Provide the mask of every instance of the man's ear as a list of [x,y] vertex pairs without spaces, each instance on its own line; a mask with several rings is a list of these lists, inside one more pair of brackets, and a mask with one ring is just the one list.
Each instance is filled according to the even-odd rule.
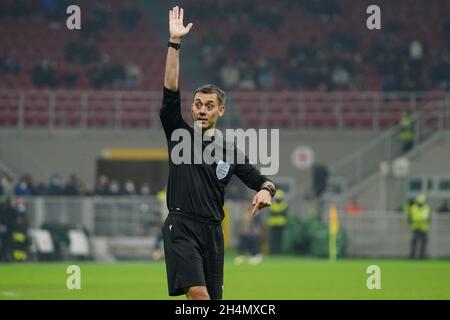
[[219,117],[222,117],[225,111],[225,105],[221,105],[220,107],[219,105]]

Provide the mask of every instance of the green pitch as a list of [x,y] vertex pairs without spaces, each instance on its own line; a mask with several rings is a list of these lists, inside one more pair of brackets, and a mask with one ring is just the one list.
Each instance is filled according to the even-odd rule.
[[[335,262],[323,260],[288,257],[265,257],[263,263],[257,266],[247,265],[235,266],[230,256],[226,259],[225,270],[224,299],[380,299],[450,299],[450,261],[368,260],[342,260]],[[167,296],[165,267],[162,262],[102,263],[80,262],[52,263],[6,264],[0,264],[0,299],[174,299]],[[70,264],[80,265],[81,274],[81,290],[67,290],[66,285],[67,279],[70,275],[65,272]],[[368,290],[366,283],[370,274],[366,273],[368,265],[378,265],[381,270],[381,289]],[[186,299],[182,296],[176,299]]]

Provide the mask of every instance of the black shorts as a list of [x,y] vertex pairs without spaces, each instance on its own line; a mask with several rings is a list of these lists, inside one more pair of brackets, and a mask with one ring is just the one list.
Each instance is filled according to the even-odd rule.
[[183,214],[177,213],[170,213],[165,221],[162,229],[164,245],[165,256],[169,294],[171,296],[175,296],[187,293],[187,289],[192,286],[206,286],[211,299],[222,299],[223,283],[224,247],[222,226],[219,222],[218,224],[197,221]]

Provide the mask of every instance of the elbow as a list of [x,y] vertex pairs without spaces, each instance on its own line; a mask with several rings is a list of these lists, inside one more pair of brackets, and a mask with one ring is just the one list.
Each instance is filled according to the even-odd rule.
[[176,84],[166,83],[165,82],[164,87],[167,89],[171,91],[176,91],[178,90],[178,86]]
[[173,76],[169,71],[169,74],[166,74],[164,77],[164,86],[165,88],[170,90],[171,91],[177,91],[178,89],[178,78]]

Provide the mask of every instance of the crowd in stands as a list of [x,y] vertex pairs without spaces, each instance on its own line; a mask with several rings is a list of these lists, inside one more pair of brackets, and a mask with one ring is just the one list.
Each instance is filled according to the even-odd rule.
[[[366,18],[366,3],[352,0],[280,0],[275,2],[268,0],[221,0],[217,1],[199,0],[185,0],[183,4],[187,20],[195,22],[195,28],[190,37],[200,52],[202,63],[211,76],[211,82],[219,83],[224,89],[259,90],[289,89],[294,90],[393,90],[404,91],[413,90],[450,89],[450,6],[447,0],[437,0],[430,3],[401,0],[393,2],[384,0],[379,3],[382,9],[382,30],[369,31],[365,26]],[[35,87],[68,88],[78,88],[85,80],[92,89],[108,88],[143,89],[142,81],[143,73],[150,74],[150,81],[160,84],[160,78],[155,78],[145,63],[132,61],[128,56],[130,48],[119,40],[116,47],[112,49],[104,41],[107,36],[121,32],[142,38],[142,44],[149,41],[142,32],[136,32],[144,18],[142,9],[137,1],[104,1],[88,2],[79,1],[83,6],[83,27],[79,33],[64,33],[64,41],[56,44],[55,50],[59,50],[64,57],[64,61],[55,61],[50,57],[43,57],[35,60],[31,78]],[[72,2],[67,0],[10,0],[0,2],[0,20],[5,17],[15,18],[38,16],[45,17],[49,29],[65,29],[66,8]],[[11,54],[2,54],[0,48],[0,75],[5,74],[17,75],[22,72],[21,61]],[[114,54],[114,50],[124,51],[119,59]],[[148,52],[149,57],[159,63],[154,53]]]
[[[397,14],[395,19],[383,20],[382,31],[372,34],[367,45],[368,31],[365,27],[365,8],[362,3],[355,6],[353,1],[323,0],[294,1],[283,0],[267,4],[263,1],[256,7],[252,1],[217,1],[212,3],[191,0],[186,6],[186,12],[202,22],[201,28],[207,30],[201,35],[197,32],[193,34],[202,50],[203,58],[211,74],[217,74],[216,80],[227,89],[256,89],[261,90],[283,88],[310,90],[372,90],[401,91],[450,88],[450,54],[450,21],[438,23],[426,20],[421,22],[433,39],[419,35],[413,19],[404,18],[404,14]],[[438,1],[432,9],[422,8],[423,4],[401,1],[400,10],[407,10],[408,6],[416,6],[423,11],[438,9],[447,13],[450,9],[446,1]],[[214,28],[219,20],[225,28]],[[383,8],[390,5],[384,1]]]
[[[141,80],[141,69],[138,64],[122,59],[111,58],[109,51],[100,49],[98,43],[102,42],[104,35],[110,32],[113,24],[117,21],[119,28],[125,32],[134,32],[141,20],[141,15],[137,6],[137,2],[132,1],[118,7],[118,12],[113,12],[111,5],[107,2],[97,2],[89,5],[89,10],[83,10],[81,32],[67,34],[64,40],[56,44],[54,49],[64,55],[64,61],[58,61],[50,56],[34,59],[30,77],[34,86],[38,88],[61,88],[68,89],[79,88],[81,78],[86,78],[90,87],[95,89],[110,88],[132,89],[139,87]],[[64,30],[67,17],[66,8],[73,3],[67,0],[44,0],[40,1],[19,0],[15,1],[1,1],[0,6],[0,18],[12,18],[16,19],[23,18],[30,19],[30,23],[34,23],[32,17],[44,17],[49,30]],[[14,56],[3,54],[0,47],[0,76],[6,74],[18,75],[21,71],[21,61],[16,60]]]
[[[14,195],[19,198],[29,196],[146,196],[156,194],[159,190],[153,190],[148,183],[143,183],[139,185],[131,179],[127,179],[121,183],[118,180],[112,179],[105,175],[100,175],[97,179],[95,185],[92,187],[75,174],[70,175],[66,181],[58,174],[54,174],[49,177],[48,182],[41,178],[35,179],[31,174],[25,174],[13,180],[10,175],[0,172],[0,199],[7,194]],[[227,199],[232,199],[237,200],[245,198],[248,191],[244,186],[236,181],[236,179],[232,179],[232,181],[227,188]]]
[[12,193],[17,197],[36,196],[132,196],[137,195],[146,196],[152,194],[148,184],[144,183],[138,188],[132,180],[128,179],[122,184],[116,180],[110,180],[105,174],[98,177],[96,184],[93,188],[81,179],[75,174],[71,175],[65,183],[59,174],[53,174],[47,183],[42,179],[35,180],[31,175],[27,174],[23,175],[15,181],[5,174],[1,176],[0,191],[0,197],[5,194]]

